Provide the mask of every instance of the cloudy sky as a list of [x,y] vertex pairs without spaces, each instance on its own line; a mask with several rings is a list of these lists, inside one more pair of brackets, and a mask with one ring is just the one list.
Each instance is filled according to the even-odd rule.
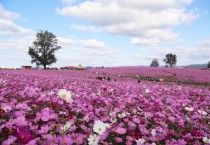
[[58,59],[57,63],[51,66],[56,67],[82,64],[86,66],[131,66],[142,65],[149,66],[153,58],[157,58],[162,66],[164,64],[162,60],[167,53],[176,53],[178,60],[177,65],[181,65],[207,63],[210,59],[210,0],[85,0],[0,0],[0,67],[20,67],[23,65],[31,65],[31,60],[27,52],[29,47],[35,39],[35,35],[38,30],[47,30],[55,34],[62,49],[55,53]]

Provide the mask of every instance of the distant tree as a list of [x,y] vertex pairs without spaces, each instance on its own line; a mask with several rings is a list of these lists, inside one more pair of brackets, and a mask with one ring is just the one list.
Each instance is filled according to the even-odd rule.
[[175,66],[177,61],[177,58],[175,54],[169,53],[167,55],[166,53],[166,58],[162,60],[166,63],[166,66],[170,65],[168,66],[172,67]]
[[62,48],[59,46],[57,46],[57,41],[56,37],[53,33],[46,31],[39,30],[36,35],[36,39],[33,43],[33,46],[29,47],[28,53],[31,57],[32,58],[31,63],[36,63],[37,67],[38,66],[42,65],[46,70],[46,66],[56,62],[58,60],[56,59],[54,52]]
[[209,61],[207,66],[208,68],[209,70],[210,68],[210,61]]
[[150,66],[153,67],[158,67],[159,65],[158,59],[154,58],[151,63]]

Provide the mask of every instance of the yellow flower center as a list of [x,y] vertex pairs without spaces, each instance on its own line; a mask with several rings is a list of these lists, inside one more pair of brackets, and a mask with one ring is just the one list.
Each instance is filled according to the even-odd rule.
[[97,129],[100,131],[101,131],[101,128]]
[[21,137],[21,140],[24,140],[25,136],[23,135],[21,135],[20,139]]
[[95,140],[97,139],[93,139],[93,142],[97,141]]
[[64,99],[67,97],[66,94],[62,94],[61,98],[62,97]]

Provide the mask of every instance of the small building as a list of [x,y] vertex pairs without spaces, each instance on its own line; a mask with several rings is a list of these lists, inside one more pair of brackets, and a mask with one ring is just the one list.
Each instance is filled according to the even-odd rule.
[[22,66],[22,70],[31,70],[32,68],[32,66]]
[[32,67],[32,70],[43,70],[45,68],[37,66],[36,67]]
[[86,66],[86,69],[92,69],[94,67],[90,66]]
[[75,70],[77,68],[73,66],[66,66],[67,69],[71,70]]
[[77,66],[77,70],[84,70],[86,68],[80,64]]

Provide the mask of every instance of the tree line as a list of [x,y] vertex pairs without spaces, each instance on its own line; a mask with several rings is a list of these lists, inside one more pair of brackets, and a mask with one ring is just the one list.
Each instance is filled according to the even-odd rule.
[[[166,55],[164,59],[162,60],[165,62],[166,66],[167,67],[171,66],[170,67],[176,66],[177,60],[177,56],[175,54],[169,53],[167,54]],[[157,58],[154,58],[151,63],[150,66],[153,67],[158,67],[159,66],[159,62]]]

